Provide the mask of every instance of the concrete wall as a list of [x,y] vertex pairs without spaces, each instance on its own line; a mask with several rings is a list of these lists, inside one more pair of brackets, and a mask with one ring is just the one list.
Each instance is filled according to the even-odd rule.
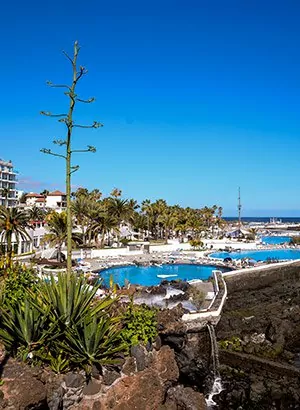
[[[144,254],[142,250],[129,251],[128,248],[115,248],[111,249],[93,249],[91,255],[92,258],[103,258],[109,256],[115,256],[113,257],[128,255],[139,255]],[[173,244],[161,245],[150,245],[150,253],[163,252],[172,252],[178,249],[188,250],[192,248],[188,243],[182,244],[177,243]]]
[[223,278],[222,272],[220,272],[220,277],[223,287],[223,292],[221,297],[220,298],[221,292],[217,293],[215,298],[213,302],[214,303],[210,305],[210,309],[214,309],[212,310],[203,311],[201,312],[184,314],[181,319],[185,322],[204,320],[206,319],[208,320],[211,318],[218,318],[220,315],[227,297],[227,286],[225,281]]

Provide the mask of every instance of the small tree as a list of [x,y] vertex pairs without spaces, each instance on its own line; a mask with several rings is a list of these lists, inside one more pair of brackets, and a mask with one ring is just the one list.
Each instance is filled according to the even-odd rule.
[[7,209],[8,205],[9,189],[8,187],[4,187],[6,188],[2,188],[1,191],[2,196],[5,198],[5,202],[4,205]]
[[42,111],[41,114],[50,117],[59,118],[58,121],[64,123],[66,127],[66,139],[62,140],[54,140],[53,143],[59,146],[65,146],[65,153],[63,154],[54,153],[50,149],[42,148],[41,152],[62,158],[66,161],[66,188],[67,210],[67,271],[70,275],[72,267],[72,221],[71,198],[71,175],[79,169],[79,165],[72,165],[72,154],[82,152],[96,152],[96,148],[88,144],[87,149],[72,149],[72,136],[74,128],[98,128],[104,125],[95,121],[90,125],[84,125],[76,124],[73,120],[74,109],[77,102],[90,104],[96,100],[93,97],[85,100],[78,97],[75,90],[80,79],[88,73],[87,69],[82,66],[77,67],[77,61],[80,48],[77,41],[74,44],[74,53],[72,59],[67,53],[63,51],[64,54],[71,64],[72,68],[72,81],[71,85],[59,84],[54,84],[48,80],[47,85],[54,88],[61,88],[66,90],[65,94],[69,99],[69,108],[68,113],[58,114],[53,114],[49,112]]

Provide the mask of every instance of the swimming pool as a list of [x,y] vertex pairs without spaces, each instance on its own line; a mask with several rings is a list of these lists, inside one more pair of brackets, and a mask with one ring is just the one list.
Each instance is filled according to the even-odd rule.
[[287,236],[262,236],[261,240],[262,240],[263,243],[272,245],[276,245],[285,243],[289,243],[291,239],[291,237]]
[[274,258],[280,260],[293,260],[300,259],[300,250],[284,249],[276,249],[272,250],[256,250],[252,251],[230,252],[219,252],[208,255],[213,258],[225,259],[226,258],[239,259],[248,258],[253,259],[257,261],[265,261],[270,258]]
[[[99,273],[100,277],[103,278],[104,284],[108,286],[112,274],[114,282],[124,287],[126,280],[133,284],[138,284],[144,286],[154,286],[159,285],[162,280],[177,280],[175,279],[188,280],[197,279],[206,280],[211,276],[213,270],[219,270],[223,272],[230,271],[226,268],[220,268],[213,265],[180,264],[167,264],[169,265],[153,266],[124,266],[105,269]],[[167,277],[159,277],[156,275],[165,276]]]

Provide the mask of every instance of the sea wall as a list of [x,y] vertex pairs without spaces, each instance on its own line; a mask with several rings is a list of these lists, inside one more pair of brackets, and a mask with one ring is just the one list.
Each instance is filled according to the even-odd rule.
[[235,271],[226,273],[223,275],[226,281],[228,292],[231,293],[245,289],[252,290],[268,286],[277,281],[282,281],[286,279],[290,281],[300,280],[300,261],[294,261],[292,262],[288,262],[266,265],[260,267]]

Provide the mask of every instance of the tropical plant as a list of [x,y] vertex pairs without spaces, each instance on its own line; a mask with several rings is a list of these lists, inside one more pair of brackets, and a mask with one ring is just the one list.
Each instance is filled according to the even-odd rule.
[[7,265],[11,266],[12,261],[13,247],[13,240],[18,244],[20,240],[27,241],[31,240],[28,230],[31,226],[30,226],[28,217],[27,213],[16,208],[6,208],[0,205],[0,243],[5,246],[6,250],[7,258]]
[[120,337],[121,328],[120,323],[120,318],[117,317],[113,318],[108,315],[95,316],[90,313],[86,315],[76,326],[66,328],[64,340],[59,344],[65,352],[69,353],[72,362],[76,365],[82,366],[85,370],[88,376],[91,372],[93,364],[98,367],[105,364],[115,364],[119,362],[118,357],[125,348],[125,344]]
[[35,205],[27,211],[28,213],[28,217],[29,221],[43,221],[45,217],[45,212],[44,210],[40,208]]
[[164,230],[164,235],[165,243],[167,244],[171,228],[176,226],[177,219],[171,208],[166,208],[158,218],[158,222],[162,223]]
[[191,246],[193,249],[202,248],[204,244],[203,243],[200,239],[192,239],[194,240],[190,240],[189,242]]
[[87,284],[84,277],[79,277],[72,273],[70,275],[58,274],[57,282],[52,278],[48,281],[43,280],[39,281],[37,291],[27,290],[25,298],[17,305],[7,304],[0,304],[0,338],[4,343],[8,351],[13,355],[30,362],[49,364],[54,371],[61,372],[76,368],[83,368],[89,376],[93,365],[101,366],[106,363],[113,363],[125,349],[124,343],[120,335],[121,327],[121,318],[114,314],[113,306],[117,299],[108,296],[98,301],[95,297],[100,284],[93,287]]
[[[59,213],[53,212],[47,216],[47,228],[49,232],[45,234],[42,240],[43,243],[49,243],[52,245],[57,246],[57,250],[58,254],[57,258],[60,261],[62,257],[62,248],[64,244],[67,240],[67,216],[65,212]],[[73,243],[81,243],[81,236],[77,233],[72,233],[72,239]]]
[[258,232],[259,231],[255,228],[251,228],[248,230],[247,239],[251,240],[255,240],[256,236]]
[[111,194],[110,192],[111,197],[117,198],[122,196],[122,190],[118,189],[119,188],[114,188],[111,192]]
[[85,196],[84,195],[80,195],[73,201],[71,205],[73,214],[77,222],[77,223],[81,228],[83,240],[83,244],[85,244],[85,229],[87,225],[87,217],[90,204],[90,203],[89,199]]
[[0,307],[1,315],[0,337],[9,353],[16,354],[20,348],[22,359],[25,360],[31,351],[42,346],[48,333],[46,330],[47,312],[42,312],[38,309],[30,304],[30,302],[27,298],[21,302],[23,303],[12,305],[7,304],[7,308]]
[[123,329],[121,334],[122,338],[126,344],[128,349],[132,346],[136,345],[140,343],[145,344],[154,340],[157,335],[157,309],[152,308],[145,305],[135,305],[133,302],[133,297],[131,300],[124,314],[123,321]]
[[5,200],[4,206],[7,207],[8,207],[8,203],[9,191],[10,191],[8,187],[3,187],[5,188],[1,188],[1,194],[3,198],[4,196]]
[[50,318],[54,322],[58,321],[59,325],[63,327],[79,322],[84,317],[88,314],[95,315],[111,306],[114,300],[108,297],[107,297],[94,304],[94,299],[98,289],[100,288],[100,284],[91,287],[82,276],[77,277],[75,273],[73,273],[69,276],[58,272],[57,281],[52,277],[47,281],[41,281],[39,289],[41,290],[38,292],[39,302],[41,306],[51,306]]
[[1,282],[1,294],[2,298],[1,302],[3,306],[9,305],[13,307],[24,301],[26,295],[26,291],[29,289],[35,293],[37,289],[37,277],[35,271],[21,264],[16,263],[11,267],[4,267],[0,271],[0,278],[6,276]]
[[100,247],[102,248],[104,247],[105,235],[109,235],[112,231],[118,236],[120,231],[119,230],[119,224],[117,218],[113,215],[104,209],[100,208],[98,212],[91,220],[89,226],[87,230],[87,234],[95,239],[96,245],[98,242],[98,237],[100,234]]
[[147,230],[147,218],[144,214],[136,212],[134,212],[131,223],[133,228],[135,231],[143,234],[144,237]]

